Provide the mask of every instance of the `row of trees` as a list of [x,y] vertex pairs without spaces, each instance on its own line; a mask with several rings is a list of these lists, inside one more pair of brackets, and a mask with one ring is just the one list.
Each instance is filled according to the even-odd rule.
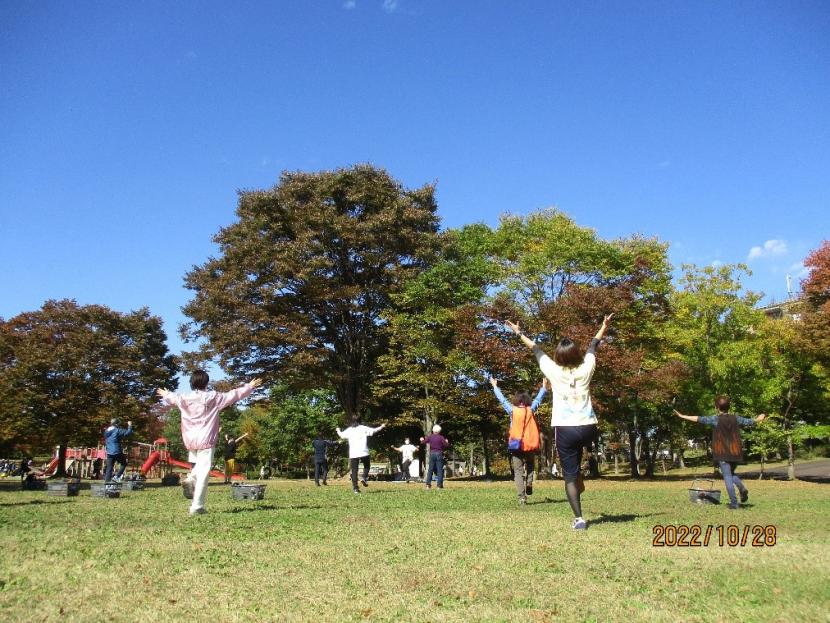
[[[830,245],[825,243],[805,260],[810,272],[795,316],[773,320],[757,309],[758,296],[743,289],[744,266],[684,267],[675,283],[664,242],[639,236],[606,241],[557,210],[544,210],[525,216],[505,215],[496,228],[478,224],[440,231],[433,185],[408,190],[381,169],[364,165],[329,173],[285,173],[273,190],[240,192],[236,222],[216,234],[219,253],[184,277],[194,296],[184,309],[190,320],[181,330],[184,337],[202,345],[184,359],[187,367],[215,360],[234,378],[265,377],[273,388],[266,400],[227,415],[228,432],[252,432],[248,454],[296,465],[306,459],[309,441],[319,429],[331,435],[335,424],[354,417],[390,423],[389,438],[417,434],[438,420],[462,447],[487,449],[506,429],[486,379],[493,374],[507,391],[534,386],[541,380],[534,359],[503,327],[504,319],[516,319],[547,348],[565,334],[586,344],[604,313],[615,312],[614,328],[602,348],[593,392],[606,440],[628,445],[635,474],[639,457],[651,473],[658,447],[667,444],[682,453],[687,438],[703,434],[671,415],[672,407],[696,413],[710,412],[714,394],[729,393],[738,412],[771,412],[771,423],[752,434],[755,449],[769,453],[804,439],[828,436],[828,341],[830,334]],[[144,310],[137,315],[158,327],[159,340],[152,341],[146,327],[136,332],[146,337],[126,346],[142,352],[141,363],[119,355],[120,370],[103,364],[94,374],[117,386],[121,394],[88,393],[86,403],[63,398],[83,392],[77,383],[52,384],[55,367],[45,354],[38,365],[19,354],[25,337],[42,344],[54,333],[53,325],[22,315],[0,325],[0,430],[5,443],[66,442],[90,437],[114,405],[134,405],[134,412],[149,413],[150,385],[170,384],[174,368],[157,321]],[[53,392],[39,402],[19,388],[34,379]],[[74,359],[62,363],[66,378],[92,374]],[[38,314],[74,308],[71,302],[48,303]],[[87,356],[109,362],[103,353],[92,350]],[[116,384],[130,371],[131,384]]]

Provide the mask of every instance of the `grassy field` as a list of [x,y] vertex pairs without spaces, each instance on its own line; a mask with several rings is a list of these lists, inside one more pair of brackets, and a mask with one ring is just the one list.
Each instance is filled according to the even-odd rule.
[[[750,506],[738,511],[689,503],[686,482],[592,481],[582,501],[590,529],[575,534],[560,480],[538,483],[530,505],[518,508],[510,482],[477,483],[449,481],[444,491],[426,491],[418,484],[374,483],[358,498],[343,480],[321,489],[305,481],[271,481],[264,501],[233,501],[226,485],[210,485],[207,515],[190,517],[180,489],[153,487],[112,500],[92,498],[87,488],[76,498],[54,498],[42,492],[22,492],[0,487],[0,621],[626,621],[799,621],[830,621],[830,487],[799,482],[750,482]],[[653,547],[655,525],[714,525],[708,547]],[[751,547],[752,531],[745,546],[718,545],[718,532],[728,526],[775,526],[774,545]]]

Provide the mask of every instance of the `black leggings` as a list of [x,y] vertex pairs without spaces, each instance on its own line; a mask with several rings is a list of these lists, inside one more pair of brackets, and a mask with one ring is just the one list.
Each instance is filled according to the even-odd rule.
[[370,466],[370,458],[368,455],[363,457],[355,458],[350,458],[351,477],[354,490],[358,488],[358,468],[361,461],[363,465],[363,475],[361,480],[366,481],[368,477]]
[[597,436],[597,426],[592,424],[579,426],[560,426],[554,427],[556,448],[562,467],[566,494],[574,516],[582,517],[581,502],[581,492],[582,484],[579,478],[583,449],[594,441]]

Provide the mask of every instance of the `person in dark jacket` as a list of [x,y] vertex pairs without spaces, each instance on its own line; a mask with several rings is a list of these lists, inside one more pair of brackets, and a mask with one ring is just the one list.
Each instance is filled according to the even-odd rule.
[[320,479],[322,476],[322,485],[327,485],[328,466],[327,455],[327,451],[329,447],[336,446],[338,442],[324,439],[321,431],[315,440],[312,441],[312,446],[314,450],[314,459],[315,469],[314,476],[316,486],[320,486]]
[[713,438],[712,443],[713,459],[720,468],[730,501],[729,508],[734,509],[740,508],[735,491],[736,486],[740,493],[740,502],[745,503],[749,496],[747,488],[735,474],[736,466],[744,461],[743,451],[739,428],[743,426],[753,426],[763,420],[767,415],[761,414],[753,419],[729,414],[730,404],[729,396],[718,396],[714,402],[719,414],[712,416],[687,416],[674,409],[677,416],[690,421],[713,426]]
[[118,417],[111,419],[111,425],[105,430],[104,434],[107,458],[105,467],[104,482],[111,482],[115,462],[120,463],[120,468],[114,479],[116,481],[120,481],[127,466],[127,458],[122,448],[122,439],[130,435],[132,431],[132,426],[131,421],[127,421],[127,428],[120,428],[121,421]]

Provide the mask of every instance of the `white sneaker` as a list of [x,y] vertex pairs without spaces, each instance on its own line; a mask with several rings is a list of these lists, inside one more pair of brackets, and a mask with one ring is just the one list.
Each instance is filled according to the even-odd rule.
[[199,509],[191,510],[189,512],[190,516],[205,514],[207,513],[207,512],[205,508],[197,508]]
[[573,519],[572,528],[575,530],[585,530],[587,527],[587,522],[581,517]]

